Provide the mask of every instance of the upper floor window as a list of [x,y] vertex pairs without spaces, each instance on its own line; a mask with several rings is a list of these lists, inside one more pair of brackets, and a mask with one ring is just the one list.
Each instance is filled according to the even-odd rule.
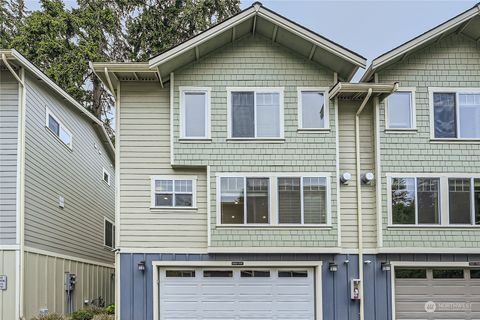
[[69,130],[58,120],[58,118],[53,115],[54,114],[49,111],[51,110],[46,109],[46,125],[49,130],[55,135],[66,145],[70,148],[72,148],[72,139],[73,137]]
[[106,218],[104,218],[104,246],[111,248],[115,248],[115,225],[111,221]]
[[270,89],[266,88],[236,88],[234,89],[228,89],[229,113],[229,125],[230,123],[229,136],[232,138],[280,138],[283,136],[283,89],[275,88]]
[[209,120],[210,114],[210,89],[206,88],[185,88],[180,88],[181,102],[181,138],[188,139],[208,139],[210,135],[210,118]]
[[387,124],[386,129],[415,129],[415,116],[414,99],[414,95],[413,91],[397,91],[388,97],[386,106],[387,114]]
[[110,173],[104,168],[103,167],[103,171],[102,175],[103,181],[109,185],[111,184],[111,182]]
[[299,88],[298,91],[299,123],[299,129],[323,129],[328,128],[328,99],[326,99],[326,89],[303,88]]
[[435,138],[448,139],[480,139],[480,92],[471,92],[463,91],[459,92],[452,91],[448,92],[433,92],[433,129]]
[[152,202],[151,204],[152,208],[194,208],[196,203],[196,177],[190,177],[178,176],[174,177],[160,176],[156,176],[152,178]]

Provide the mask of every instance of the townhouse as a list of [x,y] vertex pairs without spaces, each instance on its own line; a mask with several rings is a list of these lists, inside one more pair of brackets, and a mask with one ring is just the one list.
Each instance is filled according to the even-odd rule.
[[0,50],[0,280],[0,319],[29,319],[40,314],[55,313],[69,313],[93,302],[114,303],[114,208],[115,191],[114,148],[101,122],[53,82],[29,61],[15,50]]
[[256,3],[236,15],[143,63],[92,63],[93,70],[116,97],[116,164],[117,172],[116,219],[118,316],[123,319],[430,319],[444,317],[451,319],[476,319],[480,313],[480,81],[480,9],[479,5],[374,60],[359,84],[349,82],[358,69],[367,65],[365,58]]

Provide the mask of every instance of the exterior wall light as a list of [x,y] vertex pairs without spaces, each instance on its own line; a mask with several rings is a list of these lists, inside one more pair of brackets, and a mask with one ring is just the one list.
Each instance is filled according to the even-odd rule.
[[138,270],[142,272],[144,272],[146,268],[145,261],[140,261],[138,264]]
[[351,179],[352,177],[350,173],[348,172],[343,172],[345,173],[341,174],[340,178],[340,182],[345,185],[348,185],[348,183]]
[[361,181],[362,179],[363,184],[370,184],[374,179],[374,174],[372,172],[368,172],[366,173],[361,176]]
[[385,272],[386,271],[391,271],[391,264],[388,262],[382,262],[381,265],[381,270]]
[[329,271],[332,272],[337,272],[338,270],[338,265],[336,263],[332,262],[330,262],[329,265]]

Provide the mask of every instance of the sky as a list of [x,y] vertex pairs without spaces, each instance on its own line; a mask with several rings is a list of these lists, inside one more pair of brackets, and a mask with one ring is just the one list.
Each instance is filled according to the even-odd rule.
[[[395,0],[372,0],[368,1],[358,0],[353,1],[339,0],[262,0],[263,5],[341,45],[350,49],[367,58],[369,63],[375,58],[387,51],[442,23],[458,14],[471,8],[480,0],[405,0],[401,1]],[[40,8],[37,0],[26,0],[28,10],[35,10]],[[241,10],[248,7],[255,1],[249,0],[241,0]],[[354,82],[359,80],[365,70],[360,69],[354,78]],[[75,6],[76,0],[64,0],[67,7]]]

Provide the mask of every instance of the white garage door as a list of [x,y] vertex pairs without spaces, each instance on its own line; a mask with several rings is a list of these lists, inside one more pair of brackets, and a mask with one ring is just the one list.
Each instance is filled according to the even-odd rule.
[[160,320],[181,319],[190,320],[233,319],[237,320],[270,319],[283,319],[310,320],[314,319],[314,273],[312,268],[296,269],[258,269],[248,268],[242,269],[230,268],[161,268],[159,279]]
[[476,320],[480,319],[480,269],[458,268],[395,268],[395,310],[396,320],[405,319],[414,320],[412,319],[433,320],[441,319],[458,320]]

